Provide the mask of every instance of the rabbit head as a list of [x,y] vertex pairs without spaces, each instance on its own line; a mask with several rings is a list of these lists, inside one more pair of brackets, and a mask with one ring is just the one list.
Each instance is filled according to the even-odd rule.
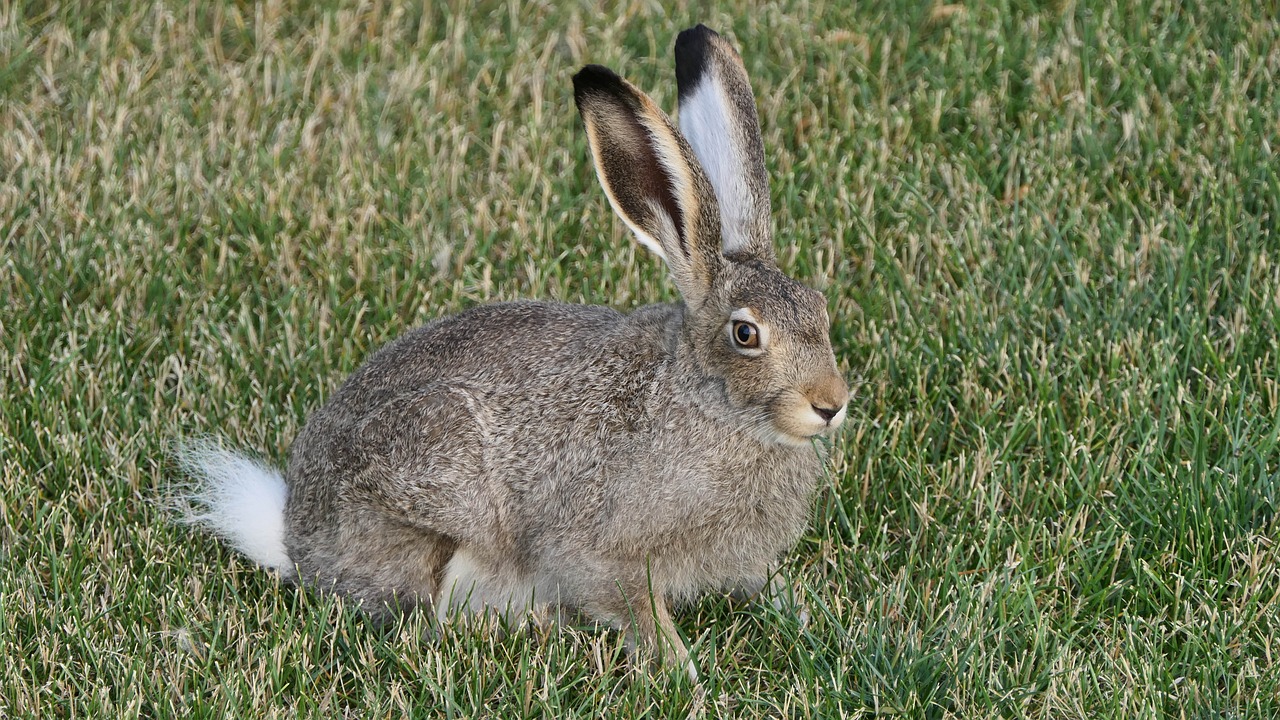
[[588,65],[574,77],[576,103],[583,118],[597,173],[612,207],[641,243],[664,259],[686,306],[679,356],[705,389],[727,402],[725,424],[750,428],[772,442],[802,446],[815,436],[834,431],[844,419],[849,391],[836,366],[828,335],[830,323],[824,296],[783,274],[776,265],[772,238],[768,181],[753,94],[742,61],[729,43],[703,25],[681,33],[676,44],[680,130],[647,95],[605,67]]

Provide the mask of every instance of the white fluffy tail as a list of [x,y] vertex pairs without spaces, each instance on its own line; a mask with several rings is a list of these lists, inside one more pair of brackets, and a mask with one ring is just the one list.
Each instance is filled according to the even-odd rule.
[[288,489],[280,472],[261,463],[225,449],[214,440],[205,439],[180,443],[177,449],[178,462],[193,483],[180,490],[177,504],[185,522],[202,527],[225,540],[257,564],[276,571],[286,578],[294,577],[294,566],[287,553],[284,541],[284,515]]

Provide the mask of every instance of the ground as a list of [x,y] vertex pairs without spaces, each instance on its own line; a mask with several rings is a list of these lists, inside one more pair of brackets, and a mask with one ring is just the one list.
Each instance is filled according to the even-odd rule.
[[[937,4],[898,1],[608,5],[483,0],[402,8],[397,2],[17,4],[0,6],[0,658],[0,716],[137,717],[764,715],[795,717],[1274,717],[1280,714],[1280,237],[1280,93],[1280,26],[1269,3],[1098,0]],[[343,603],[280,583],[212,539],[171,523],[162,498],[175,473],[169,444],[178,437],[212,432],[279,465],[304,420],[370,352],[410,327],[484,301],[530,297],[631,307],[676,297],[659,261],[635,246],[598,189],[571,96],[570,75],[586,62],[610,65],[674,110],[673,37],[698,21],[724,32],[741,48],[759,100],[782,268],[829,297],[834,348],[854,393],[808,532],[785,564],[810,607],[809,625],[769,609],[709,598],[679,615],[705,679],[700,693],[679,673],[628,674],[618,635],[585,629],[424,639],[421,617],[380,631]]]

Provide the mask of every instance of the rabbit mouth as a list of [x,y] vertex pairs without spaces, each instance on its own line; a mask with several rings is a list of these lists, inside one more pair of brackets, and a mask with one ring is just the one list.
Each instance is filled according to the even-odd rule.
[[782,444],[797,446],[807,446],[816,437],[833,434],[843,422],[847,413],[847,406],[842,406],[837,410],[824,408],[811,402],[805,395],[792,391],[785,391],[771,403],[771,429],[776,433],[775,440]]

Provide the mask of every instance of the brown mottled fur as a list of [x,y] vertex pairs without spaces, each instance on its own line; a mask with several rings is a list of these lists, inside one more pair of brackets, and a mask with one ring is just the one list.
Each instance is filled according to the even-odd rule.
[[[682,34],[678,48],[682,116],[697,84],[711,77],[732,93],[724,130],[693,128],[713,145],[694,148],[647,96],[604,68],[589,66],[575,77],[575,93],[601,181],[612,204],[642,242],[663,254],[685,303],[643,307],[627,315],[602,307],[529,302],[483,305],[411,332],[374,354],[310,420],[293,445],[285,477],[284,544],[301,580],[359,599],[377,615],[417,604],[515,614],[530,610],[572,611],[625,629],[643,646],[679,663],[688,658],[670,617],[669,605],[711,589],[758,591],[803,530],[823,460],[812,438],[839,426],[848,396],[831,351],[824,298],[776,269],[769,232],[768,188],[749,82],[731,46],[701,26]],[[725,132],[738,139],[724,146],[734,167],[720,166],[715,187],[694,154],[712,152]],[[744,350],[731,339],[735,320],[743,316],[759,328],[761,348]],[[734,205],[737,239],[727,248],[717,192]],[[714,116],[715,104],[689,109]]]

